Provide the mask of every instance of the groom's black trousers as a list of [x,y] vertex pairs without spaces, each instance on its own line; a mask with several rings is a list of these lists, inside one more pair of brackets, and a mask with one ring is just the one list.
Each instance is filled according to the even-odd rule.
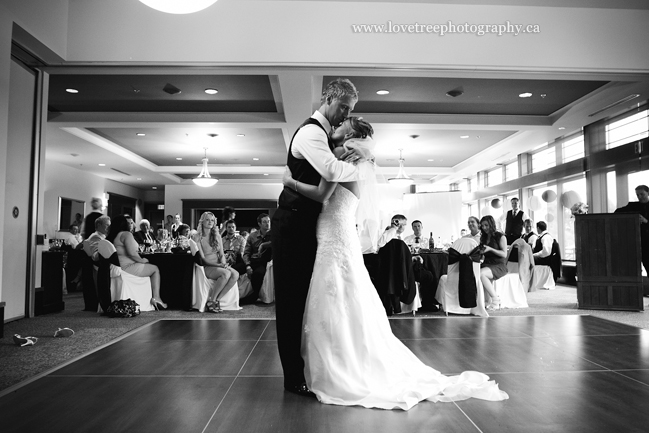
[[280,357],[284,374],[284,384],[289,387],[304,383],[304,362],[301,356],[302,323],[305,306],[317,250],[316,227],[319,212],[296,211],[279,208],[273,215],[271,223],[271,234],[275,291],[277,340]]

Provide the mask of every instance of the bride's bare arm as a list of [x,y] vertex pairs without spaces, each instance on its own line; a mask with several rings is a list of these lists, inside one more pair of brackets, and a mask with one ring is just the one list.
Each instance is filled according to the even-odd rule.
[[298,192],[299,193],[311,199],[322,203],[328,199],[331,195],[336,186],[336,182],[328,182],[321,178],[319,185],[316,186],[297,181],[292,178],[292,174],[289,168],[286,167],[283,179],[283,185]]

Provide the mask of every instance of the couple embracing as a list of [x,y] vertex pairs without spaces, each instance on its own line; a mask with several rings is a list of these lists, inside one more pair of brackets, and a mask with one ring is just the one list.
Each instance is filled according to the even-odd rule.
[[315,396],[323,403],[342,405],[358,405],[371,408],[408,410],[422,400],[439,401],[455,401],[473,397],[495,401],[507,399],[508,395],[484,374],[471,371],[450,378],[424,364],[393,335],[384,308],[364,266],[361,244],[356,227],[356,211],[367,199],[367,189],[362,186],[370,181],[361,174],[372,166],[372,127],[360,118],[348,117],[358,100],[358,92],[348,79],[337,79],[328,84],[322,93],[321,106],[298,130],[293,137],[288,152],[288,168],[283,180],[284,186],[272,223],[273,262],[275,283],[277,339],[286,390],[300,395]]

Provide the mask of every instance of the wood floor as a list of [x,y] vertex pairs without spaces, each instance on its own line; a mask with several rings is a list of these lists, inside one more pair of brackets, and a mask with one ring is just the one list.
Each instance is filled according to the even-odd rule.
[[113,432],[280,432],[284,433],[341,432],[364,433],[431,432],[649,432],[649,331],[588,316],[510,317],[391,320],[392,331],[423,361],[448,375],[474,369],[490,375],[511,398],[501,403],[470,400],[453,403],[422,403],[407,412],[331,406],[283,391],[274,320],[161,320],[134,331],[118,341],[0,397],[0,432]]

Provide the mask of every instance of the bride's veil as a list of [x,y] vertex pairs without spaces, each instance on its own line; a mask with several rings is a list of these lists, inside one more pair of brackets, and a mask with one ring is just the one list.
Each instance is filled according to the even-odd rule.
[[[356,213],[356,221],[362,249],[362,253],[372,253],[378,250],[377,245],[382,229],[380,225],[380,207],[375,165],[369,161],[358,164],[359,175],[358,184],[360,196],[358,207]],[[371,137],[361,138],[352,139],[345,143],[345,147],[354,148],[364,148],[373,151],[375,144]]]

